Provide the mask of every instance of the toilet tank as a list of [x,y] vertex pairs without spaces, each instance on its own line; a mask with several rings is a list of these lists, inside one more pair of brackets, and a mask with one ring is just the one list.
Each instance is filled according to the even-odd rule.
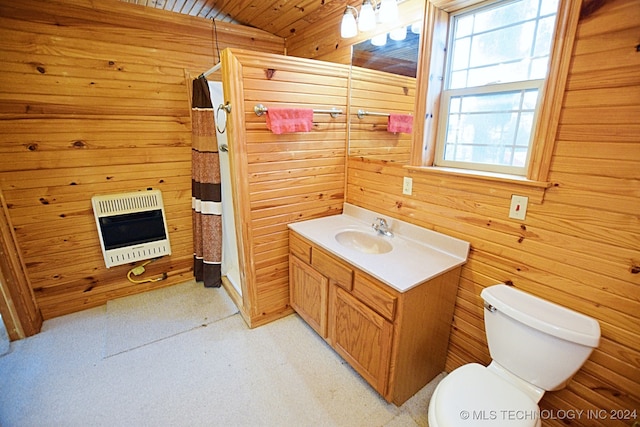
[[524,380],[547,391],[562,389],[571,377],[578,371],[594,349],[599,345],[600,325],[595,319],[506,285],[500,284],[483,289],[481,293],[485,305],[484,316],[488,345],[492,359],[502,367]]

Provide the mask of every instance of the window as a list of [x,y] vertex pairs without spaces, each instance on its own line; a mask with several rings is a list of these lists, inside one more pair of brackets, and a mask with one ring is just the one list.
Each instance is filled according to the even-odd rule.
[[450,15],[448,45],[438,124],[436,150],[434,165],[526,176],[531,157],[542,92],[549,67],[549,61],[555,28],[558,0],[517,0],[488,3]]

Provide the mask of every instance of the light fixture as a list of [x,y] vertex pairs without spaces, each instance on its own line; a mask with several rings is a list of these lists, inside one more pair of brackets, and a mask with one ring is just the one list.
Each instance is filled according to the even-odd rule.
[[386,45],[387,41],[387,33],[383,33],[372,37],[370,41],[372,45],[377,46],[382,46]]
[[357,10],[351,6],[347,6],[344,13],[341,24],[341,38],[349,38],[354,37],[358,34],[358,30],[356,22]]
[[406,26],[402,26],[400,27],[390,31],[389,36],[392,40],[399,41],[405,40],[405,39],[407,35],[407,28]]
[[389,23],[398,21],[399,16],[397,0],[363,0],[359,14],[356,8],[347,5],[341,23],[341,38],[348,38],[354,37],[358,34],[358,30],[361,32],[367,32],[375,30],[376,26],[376,12],[378,16],[378,22]]
[[370,0],[364,0],[361,8],[359,17],[358,22],[358,28],[361,32],[365,32],[370,31],[374,29],[376,25],[376,19],[375,12]]
[[398,20],[399,14],[398,8],[396,0],[382,0],[380,5],[379,14],[379,18],[380,22],[384,23],[393,22]]

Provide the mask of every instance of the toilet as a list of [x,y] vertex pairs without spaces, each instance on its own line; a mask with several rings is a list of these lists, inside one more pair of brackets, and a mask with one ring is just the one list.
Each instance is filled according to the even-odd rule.
[[484,289],[481,293],[484,304],[484,320],[488,346],[492,361],[487,367],[473,362],[462,366],[449,373],[436,387],[429,403],[428,422],[430,427],[450,427],[480,425],[519,427],[532,427],[541,425],[538,403],[546,391],[552,391],[562,389],[588,358],[594,348],[600,344],[600,324],[592,318],[534,296],[507,285],[499,284]]

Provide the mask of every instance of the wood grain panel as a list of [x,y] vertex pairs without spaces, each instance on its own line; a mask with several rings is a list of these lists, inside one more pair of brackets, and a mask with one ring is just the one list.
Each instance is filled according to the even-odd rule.
[[[228,94],[234,105],[233,120],[233,141],[238,141],[236,146],[230,146],[234,162],[237,192],[242,194],[239,212],[246,226],[243,230],[243,262],[247,269],[246,276],[248,292],[244,296],[245,318],[251,326],[257,326],[292,312],[289,302],[288,257],[289,247],[286,224],[341,212],[344,197],[347,115],[348,67],[317,61],[233,49],[223,53],[232,58],[241,77],[235,84],[237,91]],[[270,108],[285,108],[340,109],[344,113],[334,118],[327,114],[316,113],[313,118],[314,126],[310,132],[275,135],[266,128],[266,116],[256,116],[254,108],[258,103]]]
[[413,114],[415,107],[416,79],[358,67],[352,67],[350,99],[350,122],[349,155],[383,159],[403,164],[408,164],[410,159],[412,138],[411,134],[399,133],[391,133],[387,131],[388,117],[383,116],[369,115],[359,118],[358,111],[363,110],[376,113],[391,114]]
[[4,197],[0,189],[0,291],[3,296],[0,300],[0,316],[4,322],[2,326],[6,331],[10,340],[15,340],[34,335],[42,329],[43,318],[32,291],[29,277],[27,276],[22,254],[17,245],[17,239],[9,217]]
[[[639,66],[640,57],[635,51],[637,32],[628,31],[632,22],[636,28],[640,21],[638,1],[615,0],[597,5],[590,15],[581,17],[549,175],[552,186],[545,191],[486,181],[482,184],[463,177],[416,173],[388,162],[350,158],[347,171],[347,201],[395,217],[469,241],[472,248],[467,264],[463,267],[448,352],[447,371],[472,361],[486,364],[490,361],[484,331],[482,304],[479,294],[483,288],[501,282],[509,282],[521,289],[596,318],[603,329],[601,343],[565,390],[546,393],[541,402],[542,409],[604,410],[617,409],[640,410],[640,354],[637,343],[640,338],[640,240],[640,197],[640,145],[636,120],[639,106],[638,75],[628,68]],[[530,201],[525,222],[508,219],[510,195],[527,193]],[[634,421],[617,421],[610,418],[603,420],[544,420],[544,426],[581,425],[627,426]],[[402,176],[413,177],[413,196],[402,196]],[[609,55],[620,59],[613,62]]]
[[[0,73],[0,183],[37,304],[45,319],[102,304],[110,299],[188,280],[191,276],[192,253],[191,194],[190,75],[197,75],[218,62],[217,48],[236,47],[260,49],[265,52],[284,53],[284,39],[260,31],[227,23],[217,23],[218,34],[214,34],[211,21],[117,2],[26,0],[18,3],[1,2],[0,7],[0,35],[2,39]],[[105,269],[90,201],[92,195],[150,188],[162,189],[173,254],[149,265],[145,278],[168,273],[168,280],[152,284],[133,285],[125,278],[130,265]]]

